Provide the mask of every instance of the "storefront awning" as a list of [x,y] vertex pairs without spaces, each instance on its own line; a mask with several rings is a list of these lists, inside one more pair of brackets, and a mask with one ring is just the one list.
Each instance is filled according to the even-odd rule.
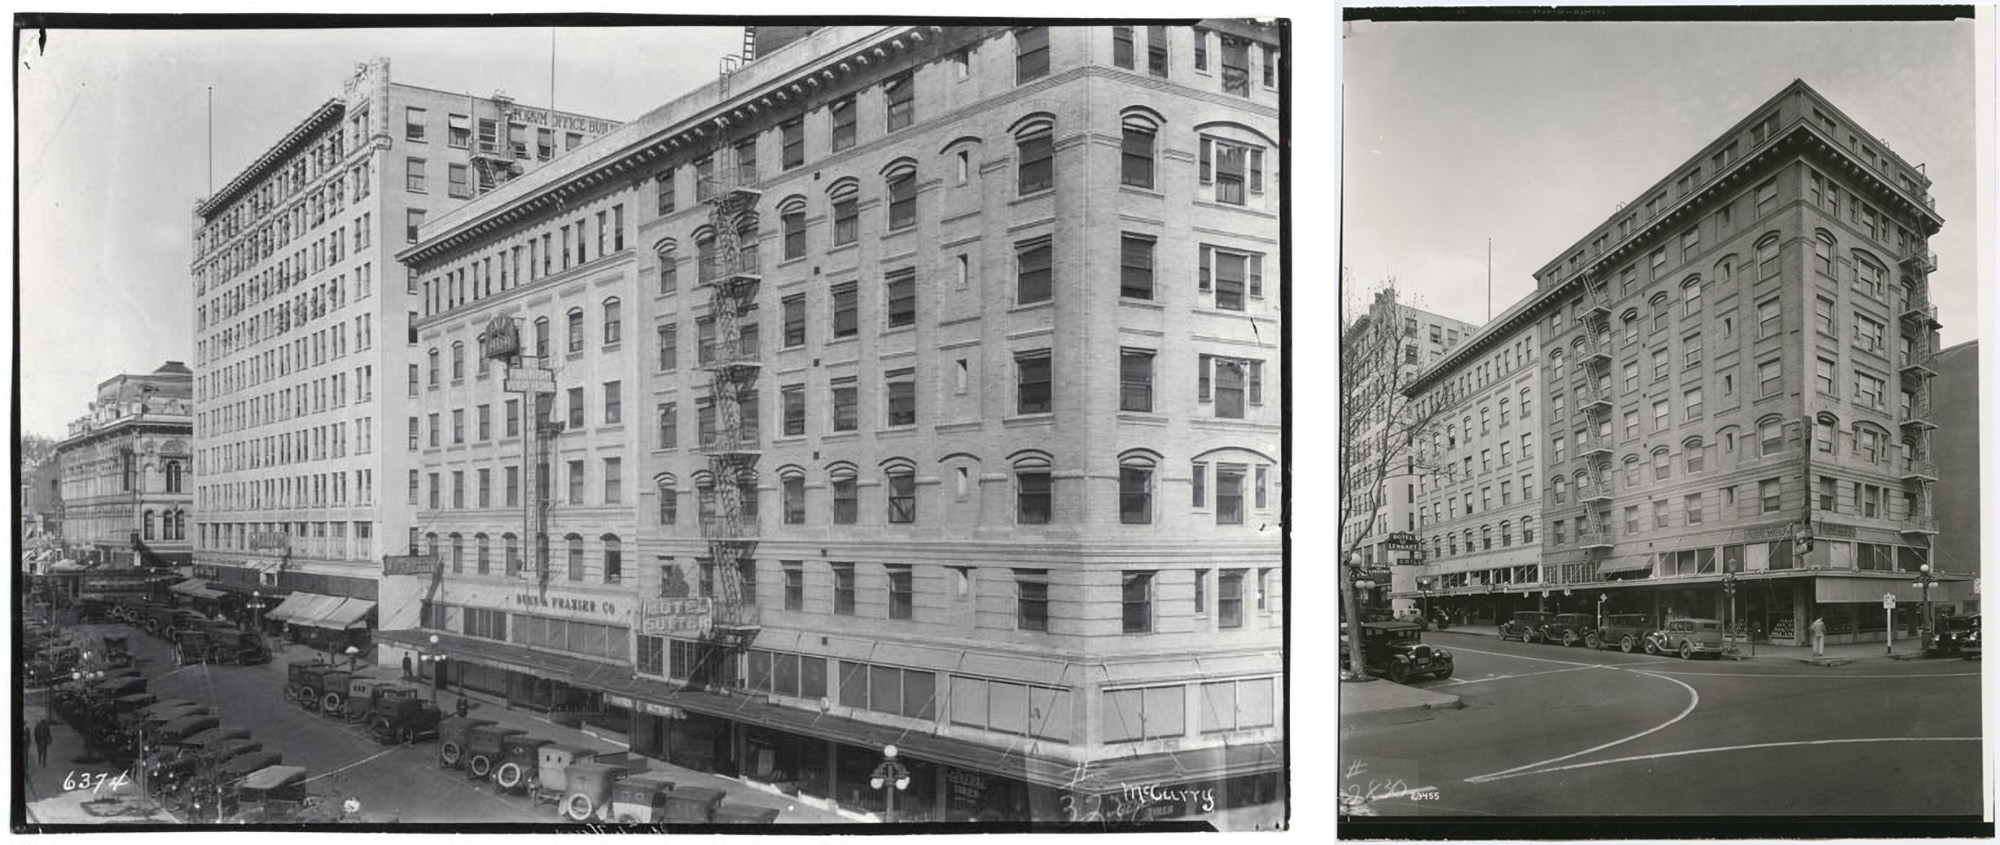
[[177,594],[198,598],[212,600],[219,598],[224,594],[207,586],[209,582],[204,579],[193,579],[170,585],[168,590]]
[[312,617],[327,608],[326,601],[332,597],[319,594],[298,592],[289,595],[280,604],[266,612],[265,618],[278,621],[291,622]]
[[1600,575],[1646,571],[1652,570],[1655,560],[1650,554],[1630,557],[1608,559],[1600,563],[1598,570]]
[[763,695],[738,691],[730,695],[682,687],[666,681],[636,676],[631,666],[571,658],[498,642],[427,630],[377,631],[376,641],[428,650],[431,635],[438,636],[438,649],[451,656],[590,689],[754,725],[871,748],[895,743],[908,757],[1008,777],[1055,788],[1075,788],[1078,783],[1091,784],[1085,788],[1115,793],[1121,783],[1193,782],[1279,771],[1284,766],[1279,743],[1265,742],[1144,755],[1092,762],[1086,767],[1031,753],[1032,744],[1026,740],[1008,747],[986,746],[948,735],[942,727],[918,731],[770,703]]
[[363,599],[321,596],[331,601],[323,602],[316,615],[309,617],[299,617],[292,620],[293,624],[305,626],[338,630],[345,630],[366,624],[364,619],[376,606],[375,602]]

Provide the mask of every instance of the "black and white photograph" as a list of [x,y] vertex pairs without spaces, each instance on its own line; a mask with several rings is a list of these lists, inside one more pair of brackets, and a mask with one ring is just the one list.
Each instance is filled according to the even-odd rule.
[[[1290,824],[1287,358],[1289,19],[1218,16],[1161,20],[498,18],[16,15],[14,833],[280,827],[349,832],[802,831],[1285,830]],[[1807,103],[1864,137],[1843,109],[1945,120],[1892,86],[1799,86],[1773,101],[1782,154],[1815,162],[1811,190],[1858,215],[1801,210],[1805,172],[1745,137],[1735,168],[1779,175],[1785,276],[1783,319],[1800,342],[1801,215],[1838,236],[1819,257],[1838,270],[1839,390],[1872,376],[1875,402],[1772,405],[1795,461],[1803,413],[1836,415],[1840,451],[1815,461],[1841,511],[1808,512],[1794,477],[1763,526],[1812,515],[1822,563],[1861,572],[1771,580],[1793,557],[1745,556],[1743,617],[1794,649],[1806,608],[1827,613],[1829,654],[1901,687],[1933,742],[1893,752],[1929,770],[1927,808],[1962,813],[1975,662],[1863,663],[1885,632],[1863,593],[1896,592],[1896,649],[1977,653],[1978,611],[1949,507],[1954,400],[1953,308],[1970,262],[1937,232],[1967,197],[1927,186],[1966,161],[1954,123],[1863,123],[1932,157],[1928,176],[1875,140],[1865,160],[1802,116]],[[1457,630],[1494,624],[1488,558],[1447,556],[1399,567],[1361,602],[1384,619],[1412,617],[1412,572],[1434,580],[1429,607]],[[1350,740],[1363,757],[1545,778],[1513,756],[1431,758],[1450,743],[1384,724]],[[1689,576],[1655,597],[1623,583],[1609,611],[1714,610],[1712,578]],[[1562,545],[1564,512],[1515,516],[1595,588],[1605,556]],[[1624,673],[1591,688],[1634,699],[1617,717],[1643,720],[1679,701]],[[1542,331],[1540,304],[1499,330],[1450,319],[1460,351]],[[1743,394],[1753,386],[1751,305],[1713,287],[1711,312],[1739,314]],[[1556,655],[1554,648],[1423,633],[1426,649]],[[1521,658],[1464,655],[1457,678],[1533,672]],[[1708,427],[1738,417],[1746,451],[1758,429],[1716,387]],[[1850,311],[1874,316],[1872,359],[1852,359]],[[1555,600],[1502,599],[1507,611],[1588,609],[1581,592]],[[1532,356],[1535,422],[1561,420]],[[1919,606],[1904,563],[1921,559],[1936,582]],[[1549,293],[1573,289],[1570,258],[1541,270]],[[1449,281],[1405,267],[1402,295]],[[1737,232],[1746,239],[1764,208],[1740,202]],[[1447,804],[1483,801],[1454,784]]]
[[1982,703],[1981,574],[1981,335],[1991,323],[1991,163],[1991,7],[1844,7],[1603,9],[1347,9],[1342,24],[1339,504],[1339,815],[1353,838],[1502,837],[1676,838],[1685,825],[1728,837],[1992,835],[1993,785]]

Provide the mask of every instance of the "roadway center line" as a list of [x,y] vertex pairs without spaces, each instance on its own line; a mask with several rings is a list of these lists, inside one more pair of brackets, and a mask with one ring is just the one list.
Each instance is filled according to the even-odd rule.
[[1498,772],[1466,778],[1464,782],[1481,783],[1507,776],[1598,751],[1637,739],[1671,726],[1689,715],[1699,703],[1699,694],[1694,688],[1674,678],[1634,671],[1634,674],[1646,675],[1680,685],[1689,692],[1691,699],[1686,708],[1677,715],[1658,725],[1635,734],[1579,751],[1542,761],[1512,768]]
[[1910,679],[1919,678],[1978,677],[1981,673],[1923,673],[1901,674],[1843,674],[1806,671],[1794,674],[1763,674],[1716,672],[1695,672],[1660,670],[1646,670],[1647,674],[1739,678],[1801,678],[1824,679],[1856,678],[1873,679]]
[[1603,664],[1582,666],[1498,676],[1476,679],[1452,678],[1447,682],[1457,684],[1469,684],[1540,675],[1571,672],[1592,668],[1614,668]]
[[1981,742],[1980,737],[1884,737],[1880,738],[1854,738],[1775,742],[1675,751],[1625,757],[1526,771],[1516,771],[1485,776],[1473,780],[1484,781],[1555,772],[1627,762],[1632,762],[1690,755],[1755,749],[1819,745],[1889,742]]

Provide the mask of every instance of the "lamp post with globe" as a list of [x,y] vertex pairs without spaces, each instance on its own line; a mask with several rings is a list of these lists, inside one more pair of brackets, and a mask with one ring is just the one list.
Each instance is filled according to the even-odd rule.
[[895,813],[895,799],[896,793],[907,789],[911,781],[909,770],[897,761],[898,749],[891,743],[883,748],[883,761],[872,772],[869,781],[871,788],[883,790],[885,795],[885,822],[893,822]]
[[1928,592],[1938,581],[1929,563],[1920,566],[1917,578],[1912,584],[1922,590],[1923,608],[1923,625],[1922,634],[1919,640],[1920,647],[1927,648],[1934,631],[1934,618],[1932,617],[1930,600]]
[[433,634],[428,637],[429,649],[418,657],[421,663],[431,664],[432,676],[432,684],[431,701],[435,707],[438,703],[439,692],[444,682],[445,662],[449,656],[439,650],[440,640],[437,634]]

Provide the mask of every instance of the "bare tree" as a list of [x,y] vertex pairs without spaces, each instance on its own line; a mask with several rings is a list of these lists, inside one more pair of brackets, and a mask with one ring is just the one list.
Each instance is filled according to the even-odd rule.
[[[1344,615],[1349,621],[1349,660],[1357,675],[1366,677],[1360,634],[1360,589],[1355,585],[1359,572],[1349,565],[1367,538],[1379,532],[1387,481],[1393,476],[1450,474],[1452,468],[1422,463],[1417,444],[1428,437],[1449,400],[1407,397],[1405,392],[1423,371],[1410,306],[1402,302],[1396,279],[1392,275],[1373,291],[1356,292],[1347,304],[1341,339],[1341,410],[1339,423],[1341,564],[1345,592]],[[1344,288],[1358,291],[1350,278]]]

